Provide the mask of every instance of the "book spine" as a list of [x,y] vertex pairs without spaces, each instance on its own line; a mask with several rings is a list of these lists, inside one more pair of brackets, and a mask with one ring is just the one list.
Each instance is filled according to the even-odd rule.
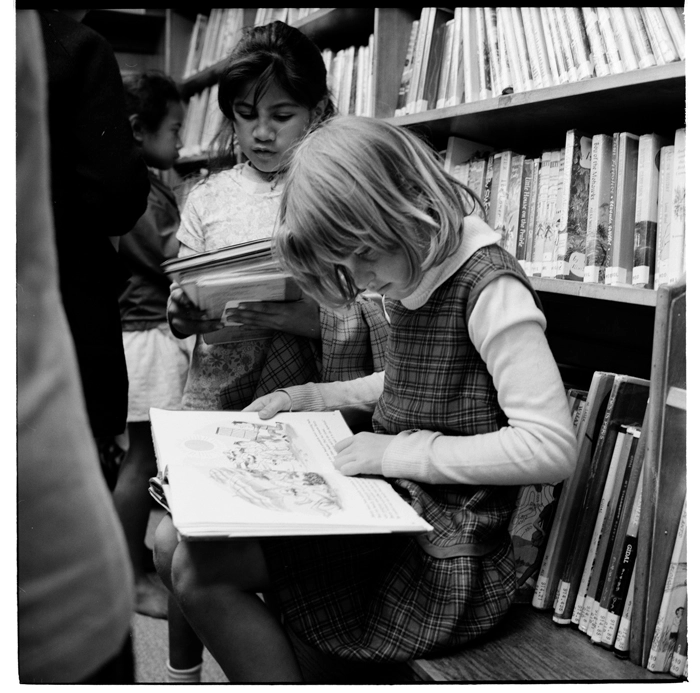
[[562,202],[561,206],[562,224],[558,237],[556,277],[576,281],[583,281],[586,255],[586,238],[591,165],[591,138],[575,129],[567,132]]
[[479,199],[483,201],[486,169],[487,162],[486,159],[477,159],[470,162],[467,177],[467,185]]
[[[628,659],[630,655],[630,629],[634,606],[634,589],[628,589],[618,627],[613,648],[614,655],[621,659]],[[630,579],[631,585],[635,585],[636,563],[633,565]]]
[[673,145],[667,145],[661,148],[660,155],[659,175],[657,239],[655,255],[656,259],[654,282],[654,289],[658,289],[660,285],[668,283],[669,252],[670,234],[673,200],[673,169],[674,149]]
[[543,263],[542,276],[552,278],[556,276],[556,260],[558,237],[562,222],[561,206],[562,202],[564,182],[564,168],[565,164],[564,149],[554,151],[551,167],[551,174],[547,210],[547,218],[550,230],[545,235],[545,241],[543,251]]
[[686,503],[683,508],[679,524],[658,617],[646,666],[649,671],[656,672],[669,671],[675,640],[670,636],[677,635],[680,618],[679,610],[685,602],[687,594],[687,529]]
[[419,95],[418,91],[421,79],[421,73],[424,64],[427,60],[426,47],[428,39],[428,33],[431,28],[430,18],[431,8],[423,7],[420,15],[418,32],[416,40],[415,53],[404,114],[411,114],[416,112],[416,108]]
[[639,7],[624,7],[623,9],[633,46],[638,62],[639,68],[645,68],[653,66],[657,64],[654,54],[653,48]]
[[641,10],[644,23],[648,33],[652,48],[657,64],[661,65],[670,63],[679,60],[679,56],[667,27],[660,8],[658,7],[642,7]]
[[677,678],[687,678],[687,628],[688,606],[686,596],[686,601],[683,610],[679,626],[678,637],[675,645],[669,670],[670,674]]
[[565,7],[563,10],[563,16],[565,24],[572,41],[572,47],[576,69],[577,79],[580,80],[586,79],[594,76],[594,68],[591,53],[591,49],[586,32],[581,8],[575,7]]
[[612,27],[616,43],[619,47],[623,66],[625,71],[630,71],[638,69],[639,65],[636,57],[630,36],[623,9],[620,7],[608,7]]
[[[492,226],[501,236],[500,244],[503,246],[506,239],[506,209],[508,201],[508,194],[512,161],[514,152],[507,150],[498,153],[494,159],[494,182],[496,179],[496,170],[498,173],[498,184],[496,193],[495,208],[495,213]],[[500,159],[500,165],[496,162]]]
[[523,163],[522,188],[520,209],[518,213],[518,225],[515,245],[516,249],[515,256],[526,274],[529,274],[527,264],[526,254],[528,217],[530,210],[530,205],[532,197],[533,167],[534,163],[533,159],[523,157]]
[[660,136],[654,133],[642,135],[639,141],[639,154],[636,197],[634,254],[632,284],[644,288],[653,288],[658,215],[658,200],[660,153],[662,142]]
[[607,228],[607,239],[603,251],[604,262],[603,269],[604,282],[607,275],[608,270],[612,265],[612,250],[614,237],[615,223],[615,218],[617,203],[617,189],[619,169],[619,159],[620,141],[621,133],[615,132],[612,137],[611,171]]
[[486,35],[491,73],[491,80],[493,95],[497,96],[502,94],[504,89],[501,72],[501,61],[499,49],[496,9],[491,7],[483,8],[484,14]]
[[[442,44],[442,54],[440,57],[439,76],[433,107],[440,109],[445,107],[447,99],[447,94],[449,77],[451,70],[451,61],[453,44],[455,33],[455,20],[451,19],[442,27],[438,31],[444,33]],[[430,110],[432,100],[429,98],[428,110]]]
[[487,162],[484,181],[484,191],[482,200],[484,205],[485,217],[488,223],[492,204],[492,198],[494,175],[494,162],[495,154],[491,152],[487,158]]
[[500,70],[502,86],[502,94],[508,94],[517,91],[522,91],[522,87],[520,80],[516,79],[516,73],[515,56],[509,51],[506,39],[506,17],[509,17],[501,10],[505,9],[504,8],[496,8],[496,32],[500,63]]
[[597,14],[604,48],[612,74],[618,74],[625,71],[622,54],[613,29],[609,8],[605,7],[597,7],[595,10]]
[[524,40],[532,74],[533,88],[540,88],[552,84],[545,84],[540,58],[538,52],[534,29],[530,12],[528,7],[522,7],[520,8],[514,8],[519,11],[522,23]]
[[503,247],[512,255],[516,257],[517,251],[519,222],[521,214],[523,181],[525,156],[517,154],[513,154],[511,158],[510,175],[507,183],[506,198]]
[[545,49],[549,66],[552,76],[552,83],[556,85],[564,83],[568,80],[568,76],[561,73],[561,67],[558,56],[549,22],[549,15],[546,8],[530,8],[534,27],[540,26]]
[[479,86],[479,98],[484,99],[491,98],[494,92],[491,79],[492,71],[490,63],[490,56],[486,31],[486,24],[484,8],[476,7],[474,10],[476,21],[477,53]]
[[632,513],[629,520],[621,555],[615,575],[612,592],[602,628],[602,632],[600,640],[601,644],[608,649],[613,649],[628,592],[632,584],[631,579],[636,557],[637,545],[637,537],[642,509],[642,481],[640,477],[637,482]]
[[412,22],[402,76],[400,84],[395,116],[400,116],[406,114],[407,95],[411,79],[412,72],[415,61],[415,50],[419,24],[419,19]]
[[611,74],[611,70],[605,50],[597,14],[594,8],[590,7],[582,7],[585,33],[588,39],[591,50],[591,55],[595,72],[595,76],[605,76]]
[[680,60],[685,60],[685,30],[682,18],[678,11],[675,7],[661,7],[660,9],[676,50],[679,56]]
[[449,66],[444,107],[448,107],[472,100],[471,95],[469,99],[465,99],[464,88],[464,76],[467,69],[465,62],[462,38],[462,33],[465,13],[464,8],[455,8],[455,16],[453,22],[452,37],[450,42],[451,46],[451,50],[448,59]]
[[536,220],[534,240],[532,260],[532,276],[542,276],[543,266],[543,257],[545,238],[547,231],[547,204],[550,182],[551,160],[552,162],[553,151],[546,151],[542,153],[536,204],[537,204]]
[[532,161],[532,179],[530,187],[530,198],[528,202],[527,223],[524,260],[525,262],[524,268],[528,276],[532,276],[532,262],[535,232],[537,215],[537,197],[539,186],[539,179],[541,164],[541,157],[535,157]]
[[685,233],[686,221],[685,217],[686,199],[686,128],[676,130],[674,141],[673,188],[673,199],[669,246],[668,284],[675,284],[681,279],[685,272]]
[[563,8],[555,7],[553,10],[554,22],[553,24],[556,28],[556,36],[559,40],[565,67],[569,77],[569,82],[574,82],[578,80],[577,66],[575,61],[572,43],[573,39],[569,33],[567,25],[565,20]]
[[591,170],[586,233],[586,264],[584,272],[584,282],[604,283],[604,260],[606,251],[608,214],[610,201],[610,192],[612,160],[612,137],[605,134],[595,134],[591,142]]
[[482,49],[477,34],[477,27],[476,8],[462,7],[460,15],[458,34],[461,38],[459,42],[459,64],[461,68],[457,77],[457,83],[464,95],[457,103],[463,101],[467,103],[480,99],[481,79],[480,72],[482,68],[480,63],[483,58]]
[[513,26],[518,57],[522,69],[523,87],[524,90],[531,90],[534,86],[533,70],[527,48],[523,18],[520,8],[511,6],[510,10],[511,18],[511,22]]

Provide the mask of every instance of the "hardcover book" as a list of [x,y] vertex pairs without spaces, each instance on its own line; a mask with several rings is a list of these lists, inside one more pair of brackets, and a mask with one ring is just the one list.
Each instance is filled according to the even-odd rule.
[[586,263],[584,271],[584,282],[604,283],[606,258],[609,249],[608,226],[611,192],[611,181],[613,162],[613,138],[605,134],[597,134],[592,137],[591,150],[591,170],[589,192],[586,237]]
[[271,420],[262,421],[256,412],[192,411],[173,411],[151,408],[150,417],[159,475],[153,481],[155,495],[166,502],[176,528],[184,539],[221,539],[252,537],[403,533],[420,534],[433,530],[384,479],[346,476],[333,467],[334,443],[352,435],[340,412],[299,412],[279,414]]
[[564,158],[562,193],[559,214],[561,218],[561,228],[558,234],[557,249],[556,278],[583,281],[586,262],[586,241],[591,169],[591,137],[577,129],[567,131]]

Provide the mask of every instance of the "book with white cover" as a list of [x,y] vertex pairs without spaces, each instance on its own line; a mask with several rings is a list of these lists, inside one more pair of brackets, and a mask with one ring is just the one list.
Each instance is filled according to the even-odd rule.
[[340,412],[296,412],[279,414],[268,420],[261,420],[257,412],[209,411],[174,411],[150,408],[150,418],[159,474],[152,482],[160,501],[166,503],[178,532],[184,539],[220,539],[254,537],[397,533],[422,534],[433,530],[392,487],[386,480],[376,477],[346,477],[334,467],[335,443],[352,435]]

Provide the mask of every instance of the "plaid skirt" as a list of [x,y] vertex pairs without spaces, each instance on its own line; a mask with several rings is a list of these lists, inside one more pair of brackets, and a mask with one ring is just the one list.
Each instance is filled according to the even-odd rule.
[[302,640],[323,652],[356,661],[375,663],[397,662],[449,652],[486,633],[502,619],[512,602],[515,591],[515,570],[512,546],[508,537],[491,553],[481,557],[462,556],[447,558],[437,558],[427,554],[412,536],[364,536],[291,538],[269,539],[262,543],[275,594],[286,625]]

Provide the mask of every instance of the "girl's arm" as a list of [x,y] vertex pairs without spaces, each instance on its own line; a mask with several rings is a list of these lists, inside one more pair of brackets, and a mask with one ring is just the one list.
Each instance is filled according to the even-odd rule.
[[489,284],[480,295],[468,324],[470,336],[494,380],[500,406],[508,417],[508,425],[496,432],[471,436],[448,436],[430,431],[403,432],[394,438],[382,457],[382,473],[386,476],[436,483],[452,483],[514,485],[560,481],[572,472],[576,461],[576,439],[562,381],[544,334],[545,320],[526,287],[513,277],[502,277]]

